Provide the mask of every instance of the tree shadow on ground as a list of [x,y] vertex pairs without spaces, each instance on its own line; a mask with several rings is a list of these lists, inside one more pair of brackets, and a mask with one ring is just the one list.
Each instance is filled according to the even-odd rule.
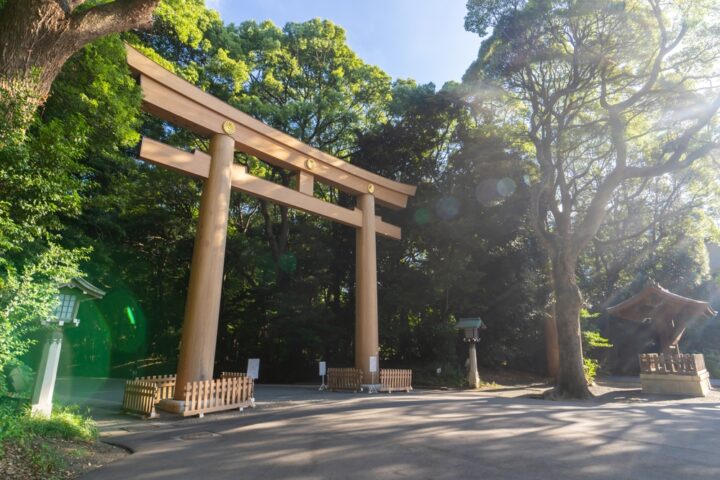
[[[477,478],[510,479],[544,478],[631,479],[697,478],[717,479],[720,463],[715,453],[720,445],[720,403],[631,404],[615,402],[552,402],[514,398],[502,398],[465,392],[456,394],[419,394],[365,397],[342,397],[338,402],[285,408],[215,422],[180,424],[166,430],[137,433],[122,440],[139,453],[91,474],[87,478],[121,479],[236,478],[290,479],[295,478]],[[219,435],[185,442],[181,436],[206,430]]]

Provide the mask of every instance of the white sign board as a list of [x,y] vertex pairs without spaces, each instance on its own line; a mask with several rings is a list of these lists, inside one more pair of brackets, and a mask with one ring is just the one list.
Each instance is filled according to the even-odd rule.
[[247,366],[247,376],[256,380],[259,378],[259,369],[260,359],[256,358],[249,358]]
[[320,361],[319,364],[319,376],[325,376],[326,374],[326,362],[324,361]]
[[376,356],[370,356],[369,359],[369,371],[370,373],[374,373],[378,372],[378,357]]

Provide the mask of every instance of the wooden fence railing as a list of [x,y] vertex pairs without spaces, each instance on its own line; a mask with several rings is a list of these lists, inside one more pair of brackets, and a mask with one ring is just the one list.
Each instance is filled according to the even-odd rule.
[[409,393],[412,389],[412,370],[408,369],[380,369],[380,382],[381,384],[380,391],[385,391],[390,392],[403,390]]
[[157,376],[138,377],[134,380],[154,383],[157,387],[155,402],[156,404],[164,399],[173,398],[176,384],[176,375],[159,375]]
[[247,377],[246,373],[242,372],[221,372],[220,379],[226,378],[245,377]]
[[168,381],[172,380],[173,382],[176,378],[176,375],[172,375],[168,374],[169,375],[158,375],[152,376],[138,377],[134,380],[147,381],[155,382],[160,381]]
[[361,388],[363,374],[360,369],[352,368],[327,368],[328,388],[330,390],[343,390],[360,391],[362,387]]
[[152,418],[156,416],[155,408],[157,392],[158,389],[155,383],[141,380],[128,380],[125,385],[122,407],[124,411],[135,413]]
[[246,407],[254,406],[254,386],[253,379],[245,376],[238,376],[214,380],[187,382],[185,389],[185,399],[183,416],[196,415],[201,417],[206,413],[225,410],[237,409],[241,410]]
[[677,355],[669,354],[641,354],[639,357],[640,369],[641,373],[664,374],[694,375],[706,369],[703,354],[681,354]]

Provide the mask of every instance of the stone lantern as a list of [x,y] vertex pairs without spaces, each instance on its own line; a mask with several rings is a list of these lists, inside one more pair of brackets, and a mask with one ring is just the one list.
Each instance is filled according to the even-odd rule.
[[79,325],[79,319],[76,318],[80,304],[85,301],[101,299],[106,293],[83,279],[73,279],[66,284],[60,286],[57,305],[51,318],[44,323],[49,326],[48,338],[44,346],[32,399],[32,413],[43,416],[49,417],[52,411],[52,401],[63,337],[63,330],[65,326],[71,327]]
[[468,372],[468,382],[471,388],[479,388],[480,384],[480,380],[478,372],[476,348],[476,344],[480,341],[479,334],[480,330],[487,329],[480,317],[474,317],[472,318],[460,318],[456,325],[458,329],[463,331],[464,335],[464,340],[468,345],[468,361],[469,365]]

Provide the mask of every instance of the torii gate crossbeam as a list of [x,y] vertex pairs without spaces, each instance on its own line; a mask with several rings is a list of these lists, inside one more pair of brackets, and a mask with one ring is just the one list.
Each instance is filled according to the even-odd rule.
[[[233,189],[279,204],[304,211],[349,226],[357,228],[362,227],[362,214],[358,209],[352,210],[313,197],[309,194],[280,185],[249,174],[244,166],[233,164],[231,168],[231,181]],[[187,152],[148,138],[142,138],[139,157],[143,160],[191,176],[202,179],[207,179],[209,174],[211,159],[210,155],[200,151]],[[399,240],[401,236],[401,231],[399,227],[383,222],[380,217],[376,217],[376,227],[377,233],[388,238]]]
[[[415,195],[416,187],[393,181],[362,169],[307,145],[292,137],[268,126],[190,84],[146,57],[130,46],[126,46],[129,67],[139,79],[143,94],[143,110],[160,118],[210,138],[209,154],[184,151],[143,137],[140,159],[204,180],[182,335],[176,385],[212,378],[217,333],[230,196],[231,189],[236,189],[257,197],[323,217],[356,228],[356,307],[355,362],[369,382],[369,357],[379,354],[376,255],[376,234],[400,240],[400,228],[385,222],[375,215],[375,203],[392,208],[404,208],[410,196]],[[267,162],[295,173],[298,179],[296,190],[250,175],[244,167],[233,163],[235,150],[251,154]],[[356,197],[357,208],[352,210],[313,197],[313,185],[316,180],[335,187]],[[183,400],[184,391],[176,387],[175,400]]]

